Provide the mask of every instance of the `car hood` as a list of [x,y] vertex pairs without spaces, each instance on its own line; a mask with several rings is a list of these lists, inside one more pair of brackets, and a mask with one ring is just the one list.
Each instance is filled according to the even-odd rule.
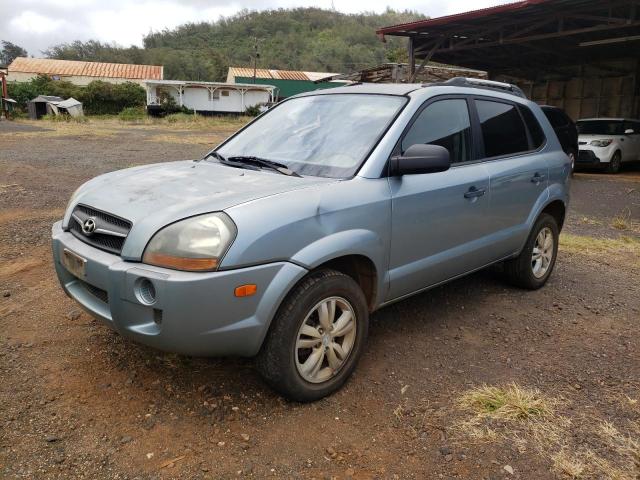
[[124,259],[139,260],[146,245],[153,234],[166,225],[191,216],[223,210],[242,203],[289,191],[334,182],[338,180],[318,177],[296,177],[283,175],[269,170],[259,170],[239,169],[207,161],[183,161],[150,165],[117,171],[99,176],[81,186],[73,196],[62,224],[67,227],[74,205],[81,204],[130,220],[132,226],[121,254]]

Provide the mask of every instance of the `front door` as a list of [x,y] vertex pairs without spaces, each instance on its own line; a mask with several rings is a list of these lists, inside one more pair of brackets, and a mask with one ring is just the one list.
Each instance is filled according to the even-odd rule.
[[395,299],[483,266],[488,262],[487,244],[484,240],[488,233],[486,216],[489,202],[489,175],[485,164],[473,162],[476,156],[467,99],[458,97],[432,100],[428,102],[418,114],[400,142],[396,153],[401,153],[414,144],[436,144],[449,149],[453,165],[448,171],[436,173],[393,177],[389,179],[392,198],[392,231],[390,261],[390,289],[387,300]]

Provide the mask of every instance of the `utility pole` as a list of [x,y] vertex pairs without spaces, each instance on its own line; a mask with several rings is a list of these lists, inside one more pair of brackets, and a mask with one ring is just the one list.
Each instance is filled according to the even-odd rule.
[[257,61],[260,55],[258,49],[258,41],[257,37],[254,37],[254,64],[253,81],[254,85],[256,83],[257,67]]

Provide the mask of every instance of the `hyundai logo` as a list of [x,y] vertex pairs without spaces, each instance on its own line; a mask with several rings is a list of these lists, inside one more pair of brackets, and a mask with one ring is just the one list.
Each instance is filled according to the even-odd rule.
[[84,234],[88,236],[92,234],[93,234],[96,229],[96,225],[95,218],[91,217],[85,220],[82,225],[82,230]]

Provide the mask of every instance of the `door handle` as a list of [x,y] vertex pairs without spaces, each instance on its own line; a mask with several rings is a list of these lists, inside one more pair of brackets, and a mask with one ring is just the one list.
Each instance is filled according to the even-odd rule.
[[482,196],[486,193],[484,188],[479,189],[474,186],[473,186],[469,188],[469,189],[464,195],[464,197],[468,199],[475,198]]
[[536,184],[542,182],[546,177],[546,175],[536,172],[534,176],[531,178],[531,182],[536,183]]

